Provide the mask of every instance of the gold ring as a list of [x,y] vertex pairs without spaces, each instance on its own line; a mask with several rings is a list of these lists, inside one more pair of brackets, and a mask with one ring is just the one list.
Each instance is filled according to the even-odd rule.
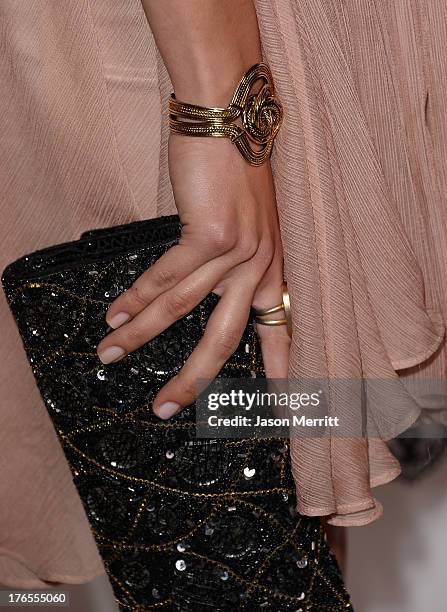
[[[287,330],[290,338],[292,334],[292,322],[291,317],[289,293],[288,294],[287,284],[283,281],[282,290],[282,303],[265,309],[254,309],[255,317],[255,322],[259,324],[272,326],[287,325]],[[281,311],[284,313],[284,318],[280,319],[269,319],[264,317]]]

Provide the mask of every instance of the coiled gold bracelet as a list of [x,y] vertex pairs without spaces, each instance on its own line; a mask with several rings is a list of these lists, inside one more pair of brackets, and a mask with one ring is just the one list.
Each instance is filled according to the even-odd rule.
[[[238,84],[230,104],[226,108],[216,107],[205,107],[187,103],[177,100],[173,92],[169,100],[169,126],[174,133],[192,136],[228,137],[233,141],[242,155],[251,165],[258,166],[267,160],[272,150],[274,139],[282,123],[283,117],[283,108],[275,93],[275,89],[272,74],[267,64],[262,62],[254,65],[245,73]],[[265,82],[256,93],[250,93],[252,87],[259,78]],[[240,117],[243,126],[233,122]],[[187,118],[189,121],[182,121],[181,118]]]

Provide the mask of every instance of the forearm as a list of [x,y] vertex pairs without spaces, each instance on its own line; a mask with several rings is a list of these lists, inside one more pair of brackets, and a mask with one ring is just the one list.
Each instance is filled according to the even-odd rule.
[[189,102],[206,106],[226,106],[232,97],[236,85],[241,77],[250,66],[262,60],[258,25],[253,0],[141,0],[156,42],[170,76],[177,98]]

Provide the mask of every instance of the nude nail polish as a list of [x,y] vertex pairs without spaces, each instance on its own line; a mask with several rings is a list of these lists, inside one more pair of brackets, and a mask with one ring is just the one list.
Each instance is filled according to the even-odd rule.
[[97,353],[99,358],[103,364],[108,364],[117,361],[125,355],[125,351],[123,348],[116,346],[111,346]]
[[123,324],[130,319],[130,314],[125,312],[120,312],[116,314],[109,320],[108,324],[111,328],[115,329],[119,327]]
[[170,418],[176,414],[180,410],[180,405],[175,402],[170,402],[168,401],[159,406],[156,411],[156,415],[165,420]]

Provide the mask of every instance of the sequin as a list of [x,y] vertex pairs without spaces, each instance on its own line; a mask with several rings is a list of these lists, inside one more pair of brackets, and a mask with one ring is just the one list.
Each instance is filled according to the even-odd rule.
[[137,561],[128,561],[124,569],[123,574],[124,581],[129,587],[133,587],[138,589],[145,588],[150,582],[151,578],[151,574],[148,568],[144,566]]
[[256,472],[255,468],[244,467],[244,477],[247,479],[252,479]]

